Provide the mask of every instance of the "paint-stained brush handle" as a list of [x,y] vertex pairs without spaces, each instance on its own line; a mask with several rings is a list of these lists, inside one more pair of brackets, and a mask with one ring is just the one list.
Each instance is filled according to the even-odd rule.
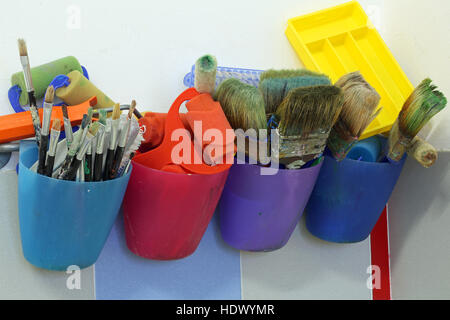
[[105,181],[110,180],[112,179],[111,174],[114,159],[115,155],[115,150],[108,149],[107,152],[107,156],[105,164],[103,179]]
[[38,167],[37,172],[40,174],[44,174],[45,172],[45,165],[47,152],[49,140],[49,135],[43,136],[45,135],[41,135],[41,138],[39,148],[38,163]]
[[95,181],[97,182],[102,180],[103,172],[102,168],[103,164],[103,154],[99,154],[97,153],[95,157],[94,166],[94,172],[93,181]]
[[45,172],[44,174],[49,177],[51,177],[53,173],[54,164],[55,158],[55,156],[48,156],[47,159],[47,164],[45,168]]
[[92,154],[86,154],[85,159],[85,169],[84,167],[85,175],[85,182],[91,182],[92,180]]
[[123,156],[125,151],[125,147],[120,147],[118,146],[116,151],[115,154],[110,176],[112,180],[113,179],[116,178],[118,173]]

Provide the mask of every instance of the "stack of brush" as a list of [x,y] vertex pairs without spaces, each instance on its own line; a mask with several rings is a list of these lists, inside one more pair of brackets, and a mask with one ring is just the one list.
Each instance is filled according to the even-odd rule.
[[[272,130],[271,138],[271,161],[277,161],[283,167],[289,169],[299,169],[313,164],[319,160],[325,148],[328,136],[340,113],[342,106],[341,102],[342,96],[340,88],[331,85],[331,81],[327,76],[307,70],[268,70],[261,75],[259,89],[247,85],[235,79],[230,79],[221,83],[217,91],[216,96],[234,129]],[[247,148],[245,151],[250,158],[261,159],[261,153],[252,156]]]
[[[62,106],[66,138],[58,143],[60,135],[61,123],[59,119],[54,119],[50,136],[50,142],[48,143],[49,136],[48,129],[51,117],[53,95],[54,91],[53,87],[49,87],[45,96],[43,123],[41,134],[41,142],[39,146],[39,159],[37,163],[37,173],[63,180],[93,182],[104,181],[114,179],[127,173],[134,153],[138,148],[142,139],[142,134],[133,115],[136,104],[133,100],[126,117],[121,117],[121,106],[117,103],[112,110],[103,109],[98,112],[99,116],[98,121],[93,121],[94,109],[89,108],[88,113],[84,115],[80,129],[73,134],[66,106]],[[107,118],[107,111],[112,111],[112,118]],[[61,159],[55,163],[56,158]]]

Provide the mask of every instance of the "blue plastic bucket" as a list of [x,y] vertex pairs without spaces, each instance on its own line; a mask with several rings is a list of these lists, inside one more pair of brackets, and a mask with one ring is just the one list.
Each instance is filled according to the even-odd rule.
[[346,159],[338,163],[332,156],[326,155],[321,172],[306,208],[306,228],[315,236],[326,241],[338,243],[354,243],[363,241],[370,235],[391,195],[402,170],[406,157],[398,163],[382,162],[375,163],[358,161]]
[[50,270],[66,270],[68,266],[75,265],[82,269],[95,263],[105,243],[120,209],[130,176],[131,170],[124,176],[113,180],[102,182],[76,182],[53,179],[36,173],[29,169],[38,158],[37,146],[31,147],[21,144],[20,152],[18,193],[20,230],[24,257],[34,266]]

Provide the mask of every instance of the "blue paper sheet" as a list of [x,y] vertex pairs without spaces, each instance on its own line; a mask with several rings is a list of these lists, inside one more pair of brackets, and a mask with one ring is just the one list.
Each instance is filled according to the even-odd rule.
[[153,261],[138,257],[128,250],[126,246],[122,214],[120,214],[99,259],[95,265],[96,299],[214,299],[241,299],[240,253],[226,245],[221,238],[218,221],[216,212],[198,248],[194,254],[187,258],[175,261]]

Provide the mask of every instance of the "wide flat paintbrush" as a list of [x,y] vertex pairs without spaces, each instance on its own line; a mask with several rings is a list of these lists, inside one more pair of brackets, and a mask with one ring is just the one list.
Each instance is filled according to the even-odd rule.
[[54,119],[50,135],[50,140],[49,149],[47,155],[45,171],[45,175],[49,177],[51,177],[53,173],[54,163],[56,154],[57,146],[60,134],[61,127],[61,123],[59,119]]
[[344,160],[351,149],[359,139],[369,125],[378,115],[381,110],[375,111],[380,101],[380,96],[375,89],[370,86],[359,72],[355,72],[346,75],[339,79],[335,86],[341,88],[343,92],[342,110],[336,123],[331,132],[327,143],[328,147],[335,158],[339,161]]
[[291,91],[278,109],[276,115],[280,120],[280,124],[277,132],[279,135],[279,147],[272,145],[272,150],[279,150],[279,157],[280,163],[284,164],[288,169],[299,169],[307,163],[316,159],[323,153],[329,133],[337,120],[342,109],[342,98],[341,89],[335,86],[316,86],[312,87],[298,88]]
[[43,107],[43,117],[41,133],[41,139],[39,147],[38,165],[37,172],[40,174],[44,174],[45,170],[45,165],[47,152],[48,148],[50,128],[50,124],[54,97],[55,91],[53,85],[47,88],[44,100]]
[[112,167],[110,174],[110,179],[113,179],[117,177],[118,172],[122,159],[124,155],[126,143],[127,143],[127,139],[129,134],[130,125],[134,110],[136,106],[136,102],[137,101],[133,100],[128,114],[126,122],[122,130],[121,131],[117,147],[115,153],[114,159]]
[[427,78],[417,87],[406,101],[402,109],[396,122],[390,132],[388,143],[389,147],[388,158],[395,161],[400,161],[403,157],[412,140],[429,121],[435,115],[445,108],[447,100],[442,92],[438,91],[436,86],[432,84],[432,80]]
[[84,140],[71,165],[70,169],[63,175],[63,179],[73,181],[76,177],[78,169],[79,169],[88,148],[93,139],[97,134],[100,126],[101,125],[97,122],[90,124],[88,131]]
[[119,104],[116,104],[112,115],[111,136],[109,143],[104,170],[104,174],[103,179],[105,181],[111,179],[111,172],[115,155],[115,150],[117,142],[118,136],[118,131],[120,122],[120,118],[121,112]]
[[40,121],[37,106],[32,79],[30,65],[27,48],[25,41],[23,39],[19,39],[18,42],[20,58],[23,69],[25,82],[28,94],[31,115],[37,144],[39,148],[40,142]]

